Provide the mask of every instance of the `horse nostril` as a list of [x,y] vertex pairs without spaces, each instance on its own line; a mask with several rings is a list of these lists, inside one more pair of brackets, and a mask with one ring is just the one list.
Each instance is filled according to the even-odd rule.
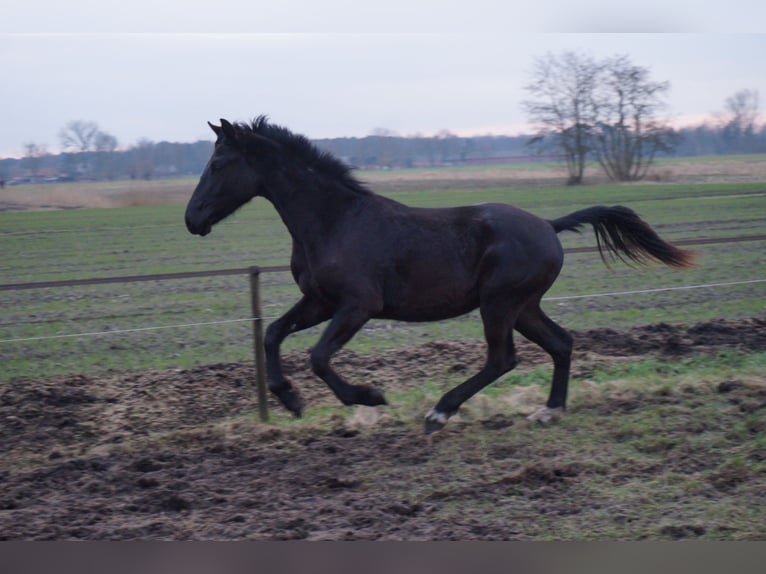
[[185,216],[185,223],[187,228],[189,232],[193,234],[197,234],[201,226],[194,220],[197,218],[193,218],[187,209]]

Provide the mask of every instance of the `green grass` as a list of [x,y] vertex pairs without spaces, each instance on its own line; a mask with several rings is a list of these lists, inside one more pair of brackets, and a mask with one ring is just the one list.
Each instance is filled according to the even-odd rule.
[[[290,253],[290,237],[269,203],[259,198],[220,225],[205,239],[189,236],[183,223],[183,205],[122,208],[0,213],[0,283],[54,280],[286,264]],[[0,292],[0,340],[245,318],[251,314],[246,276],[70,288]],[[471,190],[468,181],[465,189],[402,191],[388,194],[403,203],[420,206],[445,206],[497,201],[512,203],[551,219],[593,204],[625,204],[635,209],[669,240],[762,233],[766,208],[766,184],[618,185]],[[1,377],[34,376],[94,369],[135,369],[181,367],[214,362],[248,360],[251,355],[251,327],[247,322],[106,336],[0,343]],[[675,322],[758,315],[764,313],[764,284],[734,287],[549,302],[544,306],[552,317],[569,328],[620,327],[664,321]],[[698,267],[683,272],[660,267],[634,269],[618,263],[607,269],[596,254],[570,254],[550,297],[760,279],[766,264],[762,241],[698,247]],[[438,339],[481,338],[482,328],[475,313],[459,319],[423,325],[374,321],[351,342],[350,348],[366,352]],[[262,297],[268,321],[284,312],[300,296],[288,272],[263,275]],[[307,348],[317,339],[319,328],[288,338],[285,349]],[[595,244],[590,231],[580,234],[562,234],[562,242],[568,247]]]
[[758,162],[766,160],[766,154],[733,154],[724,156],[716,155],[711,155],[677,158],[660,158],[656,160],[656,165],[675,164],[681,162],[685,164],[706,164],[733,161]]

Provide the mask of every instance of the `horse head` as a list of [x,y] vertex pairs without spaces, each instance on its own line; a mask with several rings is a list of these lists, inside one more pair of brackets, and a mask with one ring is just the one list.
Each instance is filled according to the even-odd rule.
[[187,228],[193,234],[204,236],[209,233],[214,225],[229,216],[246,203],[261,193],[263,178],[262,162],[258,161],[259,154],[253,148],[259,145],[273,148],[273,144],[263,137],[255,138],[251,135],[247,137],[243,130],[221,118],[221,126],[208,123],[217,137],[213,153],[187,205],[185,216]]

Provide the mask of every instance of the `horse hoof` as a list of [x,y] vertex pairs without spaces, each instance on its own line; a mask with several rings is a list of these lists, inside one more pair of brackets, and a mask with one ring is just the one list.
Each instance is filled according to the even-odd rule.
[[544,424],[557,421],[564,415],[564,409],[561,407],[554,408],[544,407],[533,413],[527,417],[528,420],[538,422]]
[[292,413],[297,418],[302,418],[303,402],[299,396],[293,391],[288,389],[283,391],[278,394],[278,398],[285,408]]
[[356,403],[367,406],[387,405],[388,404],[382,391],[378,389],[370,387],[371,388],[365,388],[359,399]]
[[444,413],[431,409],[425,418],[425,425],[424,429],[426,436],[442,429],[446,424],[448,416]]

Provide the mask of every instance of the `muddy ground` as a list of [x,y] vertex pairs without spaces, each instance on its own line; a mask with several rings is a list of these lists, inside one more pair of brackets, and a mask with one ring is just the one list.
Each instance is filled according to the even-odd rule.
[[[513,413],[490,407],[467,409],[472,416],[452,418],[446,429],[427,440],[420,430],[423,405],[414,405],[412,418],[386,415],[386,407],[350,409],[314,422],[289,423],[276,403],[269,404],[278,422],[262,425],[253,417],[252,365],[220,364],[187,370],[11,381],[0,389],[0,539],[116,539],[489,540],[695,538],[766,538],[766,520],[753,518],[748,530],[698,515],[697,510],[670,512],[647,501],[615,502],[597,484],[627,487],[638,477],[649,483],[661,476],[700,476],[694,496],[710,505],[731,503],[730,496],[740,496],[748,508],[763,508],[763,477],[742,470],[766,459],[763,442],[766,414],[766,381],[728,381],[661,392],[632,391],[578,398],[577,387],[595,368],[648,357],[679,360],[734,350],[766,350],[766,319],[754,318],[683,326],[653,325],[620,332],[602,329],[576,333],[572,398],[565,422],[591,414],[616,427],[600,447],[605,451],[632,434],[630,425],[616,420],[627,414],[638,417],[656,407],[690,400],[689,413],[713,400],[722,402],[721,420],[696,421],[688,433],[728,433],[743,410],[749,417],[752,435],[762,446],[748,450],[743,464],[723,466],[689,443],[644,441],[646,452],[606,459],[569,452],[564,440],[554,444],[548,439],[576,432],[563,421],[550,428],[525,420],[525,405]],[[439,378],[470,371],[482,361],[483,347],[477,343],[442,342],[374,355],[339,354],[334,364],[350,378],[382,387],[390,396]],[[306,417],[336,401],[310,373],[305,352],[285,355],[286,371],[307,401]],[[547,356],[522,339],[518,349],[524,367],[548,364]],[[568,520],[575,530],[561,530]]]

